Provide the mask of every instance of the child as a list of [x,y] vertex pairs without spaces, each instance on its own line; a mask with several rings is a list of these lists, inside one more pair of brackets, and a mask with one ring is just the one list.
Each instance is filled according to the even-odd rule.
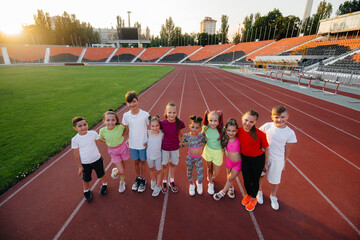
[[202,156],[207,162],[207,174],[209,183],[208,184],[208,193],[212,196],[214,193],[213,174],[215,178],[218,174],[221,166],[223,162],[223,152],[221,144],[221,139],[223,134],[222,130],[223,126],[223,116],[221,111],[206,111],[204,118],[204,125],[202,128],[202,132],[206,138],[206,144]]
[[242,117],[242,123],[243,127],[239,128],[238,135],[241,147],[241,166],[246,194],[244,198],[242,199],[242,203],[248,211],[254,211],[257,201],[256,197],[259,187],[259,179],[264,166],[267,170],[268,154],[268,143],[265,134],[260,130],[255,127],[255,125],[259,115],[256,111],[249,109]]
[[79,168],[77,173],[80,175],[82,174],[83,183],[83,187],[85,199],[88,203],[92,198],[92,192],[89,188],[89,182],[92,180],[91,175],[93,168],[96,173],[98,178],[101,178],[102,184],[99,193],[101,196],[107,193],[107,182],[102,158],[97,147],[96,142],[100,142],[99,136],[96,132],[92,130],[88,131],[88,125],[86,120],[82,117],[75,117],[72,121],[74,130],[78,132],[72,139],[71,144],[74,154],[74,156]]
[[178,190],[174,182],[175,167],[178,165],[179,159],[179,137],[182,138],[181,129],[185,128],[184,122],[177,117],[178,111],[176,104],[173,102],[169,102],[166,106],[164,115],[165,119],[161,121],[161,128],[164,133],[164,138],[162,144],[162,159],[163,171],[164,175],[162,192],[166,194],[168,189],[167,185],[168,173],[168,164],[170,160],[170,182],[169,186],[175,194]]
[[186,157],[187,173],[188,180],[190,185],[189,188],[189,192],[190,196],[195,196],[195,186],[193,180],[193,168],[195,164],[197,175],[197,179],[196,184],[197,188],[197,192],[199,195],[202,194],[203,190],[202,184],[203,180],[203,167],[201,154],[202,152],[202,147],[205,143],[205,136],[201,132],[201,123],[202,119],[201,117],[191,116],[190,119],[190,125],[189,123],[190,132],[185,134],[183,138],[182,147],[187,141],[188,145],[188,153]]
[[237,177],[241,170],[241,162],[240,147],[240,143],[237,137],[238,129],[238,125],[235,119],[231,118],[225,125],[225,131],[224,135],[222,139],[222,147],[224,148],[226,157],[226,166],[228,174],[228,178],[226,183],[223,189],[219,192],[213,195],[214,200],[219,200],[224,197],[226,192],[229,198],[235,198],[235,195],[233,183],[234,179]]
[[[271,193],[270,197],[271,203],[271,207],[275,210],[279,210],[279,204],[276,195],[281,178],[282,171],[285,170],[285,164],[288,159],[290,155],[291,150],[293,146],[297,141],[296,136],[294,131],[287,126],[287,122],[289,117],[287,110],[284,106],[277,106],[272,109],[272,113],[271,117],[274,122],[268,122],[259,128],[266,134],[267,139],[269,143],[269,154],[268,171],[266,172],[267,178],[271,186]],[[259,204],[263,204],[263,194],[261,190],[263,179],[261,176],[260,181],[260,189],[257,195],[257,200]]]
[[125,98],[127,105],[131,110],[123,114],[122,123],[125,126],[126,130],[129,134],[129,145],[131,158],[134,162],[135,166],[135,172],[137,176],[135,181],[132,186],[132,190],[140,192],[144,192],[146,188],[145,171],[146,167],[145,163],[146,159],[146,149],[144,145],[147,141],[147,127],[149,124],[149,114],[138,107],[139,100],[135,92],[130,90],[125,96]]
[[157,114],[156,116],[150,118],[150,130],[148,131],[147,154],[147,162],[150,170],[151,182],[151,188],[153,191],[152,196],[154,197],[158,196],[162,188],[161,187],[162,172],[161,169],[161,149],[163,134],[160,130],[160,118]]
[[119,118],[113,110],[109,110],[103,114],[103,119],[105,127],[101,128],[99,132],[100,141],[101,140],[105,141],[108,148],[108,152],[111,158],[112,163],[117,167],[112,169],[111,177],[115,179],[120,175],[120,181],[118,190],[120,193],[124,192],[126,188],[124,179],[125,163],[124,161],[128,160],[130,157],[129,149],[125,141],[123,135],[125,128],[124,126],[120,125]]

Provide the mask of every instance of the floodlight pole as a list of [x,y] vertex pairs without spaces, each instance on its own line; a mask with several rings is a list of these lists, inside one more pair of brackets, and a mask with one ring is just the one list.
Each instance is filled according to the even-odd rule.
[[131,11],[126,12],[128,13],[128,27],[130,27],[130,15]]

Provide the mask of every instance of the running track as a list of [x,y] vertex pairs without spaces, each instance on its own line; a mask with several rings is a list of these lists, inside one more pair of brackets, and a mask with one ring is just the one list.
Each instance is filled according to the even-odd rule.
[[[271,210],[269,197],[270,189],[268,184],[264,185],[264,205],[258,205],[253,213],[248,213],[240,203],[243,193],[241,173],[236,181],[236,199],[225,198],[218,202],[205,192],[208,184],[204,181],[204,195],[189,197],[185,162],[186,148],[180,150],[180,163],[176,170],[175,180],[179,188],[179,193],[160,194],[157,198],[152,197],[148,181],[147,190],[143,193],[131,192],[131,185],[135,178],[133,163],[129,161],[126,166],[127,189],[124,194],[117,193],[118,181],[110,178],[111,165],[105,147],[99,147],[108,169],[108,194],[103,197],[98,196],[99,184],[94,173],[93,187],[94,191],[92,203],[84,203],[81,182],[77,172],[77,167],[69,147],[42,166],[34,173],[0,197],[0,239],[186,239],[353,239],[360,239],[360,173],[360,163],[357,150],[360,150],[360,113],[350,109],[231,73],[218,69],[195,66],[176,66],[175,70],[140,95],[140,108],[162,117],[167,101],[174,100],[179,107],[180,118],[187,124],[189,116],[194,114],[203,116],[205,110],[222,109],[225,120],[234,116],[239,122],[243,112],[249,108],[256,109],[260,115],[257,127],[270,120],[270,111],[273,106],[285,103],[290,113],[289,125],[295,130],[298,140],[291,155],[291,161],[287,163],[278,194],[280,211]],[[226,179],[225,165],[215,183],[215,190],[222,188]],[[123,108],[119,110],[120,118],[127,109]],[[100,124],[94,130],[99,130]]]

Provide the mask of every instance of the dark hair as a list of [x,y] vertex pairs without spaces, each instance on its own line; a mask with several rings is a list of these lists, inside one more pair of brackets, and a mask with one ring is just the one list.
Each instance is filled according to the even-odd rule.
[[279,105],[280,106],[276,106],[272,108],[272,115],[276,115],[279,116],[283,113],[288,111],[287,110],[285,106]]
[[130,91],[126,93],[125,98],[125,99],[127,103],[131,103],[134,99],[138,100],[138,99],[137,95],[135,91]]
[[120,122],[118,117],[114,110],[110,109],[104,113],[103,116],[103,120],[105,120],[105,117],[108,115],[114,115],[116,119],[116,125],[120,125]]
[[222,130],[224,125],[223,124],[223,116],[222,111],[218,110],[217,111],[213,111],[209,112],[210,111],[206,110],[204,116],[203,124],[208,127],[203,131],[206,131],[208,129],[209,125],[208,116],[212,114],[216,114],[218,116],[219,126],[218,124],[217,129],[218,131],[220,136],[218,140],[221,140],[223,135],[223,134]]
[[[166,106],[164,116],[167,119],[168,118],[167,113],[167,108],[170,107],[176,107],[177,110],[177,108],[176,104],[172,101],[170,101]],[[177,127],[177,131],[179,131],[181,127],[181,121],[177,116],[175,119]]]
[[86,121],[86,119],[84,117],[78,116],[76,118],[75,116],[72,120],[72,123],[75,128],[77,124],[77,123],[84,120]]
[[194,115],[193,115],[191,116],[190,117],[190,125],[194,123],[200,124],[201,127],[201,123],[203,119],[199,116],[200,117],[198,117]]
[[[257,140],[257,136],[255,124],[254,124],[252,128],[250,129],[249,134],[255,141]],[[255,110],[251,109],[250,109],[246,111],[243,116],[246,116],[244,115],[248,114],[255,117],[256,119],[257,120],[259,116],[259,115]]]
[[229,140],[229,136],[227,134],[226,130],[228,126],[235,126],[237,130],[238,128],[238,124],[236,120],[237,119],[231,118],[226,122],[224,129],[225,127],[225,131],[223,136],[221,140],[221,144],[224,149],[225,149],[227,145]]
[[156,116],[149,116],[149,118],[148,118],[150,122],[152,122],[157,121],[160,125],[160,116],[158,115],[154,115]]

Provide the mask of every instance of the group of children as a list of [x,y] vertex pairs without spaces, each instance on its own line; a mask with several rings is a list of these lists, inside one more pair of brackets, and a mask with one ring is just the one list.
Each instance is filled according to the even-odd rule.
[[[121,123],[115,112],[111,110],[104,113],[103,120],[105,127],[101,128],[98,136],[95,131],[89,130],[85,119],[81,117],[73,118],[73,127],[78,133],[72,140],[72,147],[79,169],[78,174],[82,175],[85,200],[89,202],[93,196],[89,186],[92,169],[96,172],[98,178],[101,178],[102,185],[98,194],[105,195],[107,190],[107,182],[103,162],[95,142],[106,143],[112,163],[117,167],[112,169],[111,177],[116,178],[120,177],[119,192],[124,192],[126,188],[125,181],[125,162],[131,157],[135,165],[136,178],[131,190],[142,192],[146,189],[145,171],[147,162],[150,171],[152,196],[158,196],[160,192],[165,194],[170,188],[175,194],[178,190],[174,180],[175,169],[179,162],[179,148],[188,145],[188,150],[186,158],[187,174],[190,196],[203,193],[204,172],[202,159],[206,160],[208,185],[206,190],[215,200],[219,200],[226,195],[231,198],[235,198],[233,182],[241,171],[242,173],[246,194],[241,202],[248,211],[253,211],[257,203],[263,204],[262,183],[265,174],[271,186],[270,200],[272,208],[278,211],[279,205],[276,195],[282,172],[285,168],[285,163],[289,157],[293,144],[297,142],[295,133],[287,125],[289,114],[284,106],[273,107],[271,117],[274,122],[269,122],[257,129],[255,125],[259,116],[257,112],[253,110],[246,111],[241,119],[242,126],[240,128],[235,118],[228,119],[224,127],[222,111],[206,111],[203,119],[197,116],[190,116],[189,132],[182,135],[182,130],[185,126],[184,122],[178,118],[178,110],[175,102],[169,102],[166,106],[163,120],[157,115],[152,117],[138,107],[139,99],[134,91],[125,94],[126,103],[130,110],[124,114]],[[223,189],[215,193],[213,180],[217,178],[224,158],[224,152],[226,158],[227,180]],[[194,166],[196,170],[197,179],[194,183],[193,174]],[[129,141],[125,141],[127,134]]]

